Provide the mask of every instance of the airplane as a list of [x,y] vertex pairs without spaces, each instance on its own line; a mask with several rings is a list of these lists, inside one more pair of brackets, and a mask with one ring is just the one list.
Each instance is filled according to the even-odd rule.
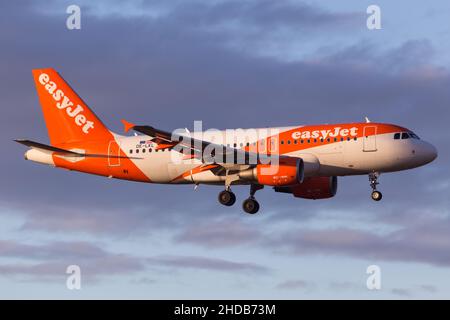
[[[232,185],[250,185],[250,195],[242,204],[245,213],[254,214],[259,211],[259,204],[255,198],[255,193],[266,186],[273,188],[275,192],[291,194],[295,197],[306,199],[326,199],[334,197],[337,191],[337,176],[368,175],[373,200],[380,201],[383,195],[377,188],[380,174],[415,168],[432,162],[437,156],[437,149],[407,128],[392,124],[370,122],[366,117],[366,122],[265,128],[246,130],[199,131],[191,133],[188,129],[169,132],[146,125],[136,125],[122,119],[125,132],[135,131],[133,136],[120,135],[109,130],[63,78],[52,68],[32,70],[50,141],[49,145],[29,140],[14,140],[30,148],[25,152],[25,159],[50,166],[112,178],[151,183],[170,184],[217,185],[224,185],[224,190],[219,193],[218,200],[222,205],[232,206],[237,199],[231,189]],[[218,135],[223,139],[216,139]]]

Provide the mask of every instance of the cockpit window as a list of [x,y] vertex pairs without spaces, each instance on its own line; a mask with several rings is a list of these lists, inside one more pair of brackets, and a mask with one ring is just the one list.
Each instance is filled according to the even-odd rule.
[[396,133],[394,134],[394,138],[395,140],[404,139],[413,139],[420,140],[420,139],[415,133],[411,132],[403,132],[401,133]]

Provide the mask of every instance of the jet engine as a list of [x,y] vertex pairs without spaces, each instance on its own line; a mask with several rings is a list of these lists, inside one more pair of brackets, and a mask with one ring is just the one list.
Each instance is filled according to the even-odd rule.
[[305,179],[303,183],[293,186],[283,186],[279,187],[277,186],[273,189],[277,192],[291,193],[296,197],[308,199],[324,199],[334,197],[337,191],[337,177],[333,176],[331,177],[313,177]]
[[250,181],[261,185],[276,186],[288,186],[297,185],[303,182],[304,176],[304,164],[302,159],[298,158],[279,158],[279,164],[259,164],[253,168],[245,170],[239,173],[239,177],[244,180]]

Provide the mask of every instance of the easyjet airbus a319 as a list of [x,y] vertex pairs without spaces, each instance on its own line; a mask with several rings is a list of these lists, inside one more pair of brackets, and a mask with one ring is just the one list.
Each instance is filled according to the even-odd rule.
[[413,131],[400,126],[382,123],[371,123],[368,119],[362,123],[328,124],[256,129],[190,131],[186,129],[169,132],[145,125],[135,125],[124,120],[125,131],[133,130],[141,135],[125,136],[111,132],[54,69],[39,69],[32,70],[51,145],[26,140],[15,140],[30,148],[25,154],[25,159],[61,168],[114,178],[150,183],[223,185],[224,189],[219,195],[219,202],[227,207],[233,205],[237,199],[231,189],[232,185],[250,185],[250,196],[243,203],[244,211],[251,214],[258,212],[259,206],[254,193],[266,186],[273,187],[275,192],[289,193],[295,197],[307,199],[324,199],[333,197],[337,190],[337,176],[368,175],[373,199],[378,202],[383,196],[377,189],[379,174],[415,168],[433,161],[437,156],[437,150],[433,145],[420,139]]

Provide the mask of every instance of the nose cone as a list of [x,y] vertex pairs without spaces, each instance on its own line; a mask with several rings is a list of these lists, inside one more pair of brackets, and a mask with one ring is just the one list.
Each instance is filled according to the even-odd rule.
[[436,159],[438,154],[437,149],[430,143],[422,141],[423,145],[421,146],[421,150],[420,155],[424,164],[429,163]]

